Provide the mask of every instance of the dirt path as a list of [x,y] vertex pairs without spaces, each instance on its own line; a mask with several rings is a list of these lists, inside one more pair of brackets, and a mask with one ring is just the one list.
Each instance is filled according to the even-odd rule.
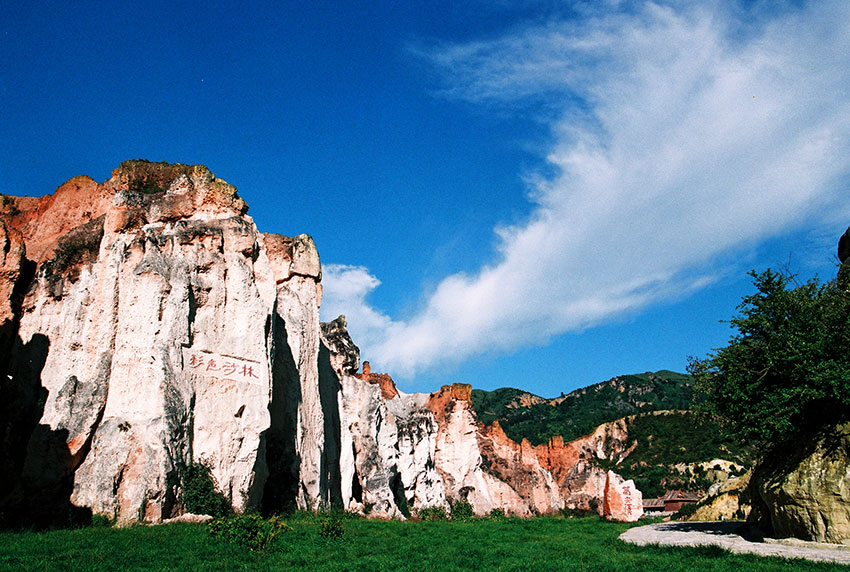
[[620,539],[633,544],[640,545],[654,544],[676,546],[718,545],[736,553],[747,553],[788,558],[803,558],[811,560],[850,564],[850,546],[833,545],[789,539],[777,540],[767,539],[763,542],[754,542],[746,539],[736,532],[742,526],[742,522],[664,522],[630,529],[621,535]]

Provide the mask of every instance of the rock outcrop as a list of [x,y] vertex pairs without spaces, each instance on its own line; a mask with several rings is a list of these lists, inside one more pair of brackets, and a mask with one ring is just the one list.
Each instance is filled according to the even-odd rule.
[[78,176],[42,198],[1,197],[0,240],[3,244],[0,342],[3,350],[0,365],[0,512],[47,518],[63,506],[131,521],[159,521],[183,514],[181,477],[192,462],[204,461],[236,511],[255,506],[267,511],[335,505],[385,518],[404,517],[422,509],[466,499],[480,515],[497,508],[520,516],[578,507],[628,521],[626,493],[622,482],[596,465],[619,435],[613,425],[569,444],[555,438],[545,447],[513,442],[498,427],[479,424],[469,402],[471,387],[457,383],[430,395],[399,392],[389,375],[371,372],[367,361],[359,374],[359,350],[348,335],[344,317],[320,325],[321,267],[316,247],[308,235],[292,237],[259,233],[235,189],[201,166],[129,161],[122,164],[104,184]]
[[850,424],[829,427],[814,438],[805,437],[783,449],[783,455],[769,455],[755,470],[751,479],[750,492],[753,507],[749,520],[757,524],[766,534],[779,537],[790,536],[814,541],[850,544]]
[[841,263],[844,263],[850,256],[850,229],[849,227],[841,237],[840,237],[837,250],[837,255]]
[[734,520],[747,519],[751,509],[748,489],[751,475],[751,471],[739,477],[731,477],[724,481],[716,483],[710,487],[706,498],[700,501],[694,513],[688,520],[701,521]]
[[[18,275],[31,277],[22,300],[13,300],[10,323],[15,333],[7,350],[11,356],[3,388],[13,405],[37,420],[24,451],[19,451],[4,478],[17,482],[3,504],[20,504],[49,490],[51,495],[71,487],[70,503],[125,520],[160,520],[179,512],[181,471],[192,459],[209,461],[219,485],[238,507],[260,501],[267,474],[263,440],[270,426],[271,362],[301,359],[299,372],[307,372],[318,342],[318,256],[309,236],[286,239],[258,233],[235,189],[216,178],[205,167],[126,162],[103,184],[78,176],[41,200],[6,198],[3,225],[23,238],[25,257]],[[279,246],[273,264],[265,242]],[[299,411],[311,407],[310,395],[302,396]],[[309,388],[318,385],[315,376],[300,381]],[[290,327],[273,327],[276,319]]]
[[633,522],[637,521],[643,514],[642,494],[634,485],[633,480],[625,480],[612,471],[607,471],[606,480],[603,515],[610,520]]

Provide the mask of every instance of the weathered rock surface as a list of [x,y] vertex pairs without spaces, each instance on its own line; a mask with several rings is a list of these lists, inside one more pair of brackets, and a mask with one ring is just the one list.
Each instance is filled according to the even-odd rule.
[[782,537],[791,536],[812,541],[850,544],[850,424],[842,424],[825,430],[815,438],[804,438],[784,449],[781,454],[769,455],[755,470],[752,476],[750,491],[753,507],[749,520],[756,523],[767,535]]
[[636,522],[643,514],[642,494],[634,485],[632,480],[625,480],[612,471],[607,471],[604,501],[604,516],[608,519],[629,522]]
[[[205,167],[124,162],[103,185],[79,176],[42,199],[5,198],[3,224],[13,245],[6,257],[11,272],[32,277],[20,302],[10,295],[13,334],[3,390],[13,407],[29,415],[32,427],[7,440],[13,462],[4,467],[4,481],[14,485],[4,490],[3,506],[17,506],[46,491],[61,495],[70,488],[70,503],[125,520],[160,520],[180,512],[180,474],[191,460],[209,461],[218,484],[237,508],[261,500],[267,474],[263,441],[270,426],[271,365],[275,352],[300,361],[303,385],[316,388],[318,258],[308,236],[286,239],[259,234],[234,188],[213,176]],[[264,242],[279,242],[292,264],[272,267]],[[15,237],[22,236],[26,259],[21,263]],[[300,410],[312,406],[309,395],[301,397]]]
[[748,490],[751,474],[750,472],[738,477],[732,477],[722,482],[718,482],[711,486],[705,499],[700,502],[696,510],[689,520],[698,521],[708,521],[739,520],[747,518],[751,509]]
[[371,371],[370,363],[367,361],[363,363],[363,372],[355,375],[358,379],[377,385],[381,388],[381,394],[384,399],[391,399],[399,395],[399,393],[391,376],[387,374],[373,373]]
[[594,461],[629,448],[623,430],[612,423],[570,444],[554,437],[545,447],[513,442],[498,427],[479,424],[470,405],[471,387],[457,383],[430,395],[399,392],[389,375],[371,372],[367,361],[359,374],[359,350],[348,335],[344,318],[320,325],[321,264],[310,236],[288,237],[259,233],[235,189],[202,167],[131,161],[123,163],[104,184],[78,176],[42,198],[1,197],[0,204],[0,321],[0,415],[0,512],[48,517],[65,506],[125,520],[163,521],[183,513],[181,477],[190,462],[208,462],[218,485],[237,511],[253,505],[267,511],[335,505],[385,518],[403,517],[425,508],[467,500],[479,515],[498,508],[520,516],[576,507],[627,520],[624,484]]

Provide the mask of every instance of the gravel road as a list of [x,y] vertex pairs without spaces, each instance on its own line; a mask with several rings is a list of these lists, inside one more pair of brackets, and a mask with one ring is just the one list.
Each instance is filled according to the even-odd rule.
[[620,539],[633,544],[640,545],[654,544],[676,546],[718,545],[736,553],[749,553],[768,556],[777,556],[787,558],[803,558],[811,560],[850,564],[850,546],[837,545],[809,542],[793,539],[784,539],[778,540],[770,539],[760,542],[748,540],[738,533],[743,522],[667,522],[648,525],[630,529],[621,535]]

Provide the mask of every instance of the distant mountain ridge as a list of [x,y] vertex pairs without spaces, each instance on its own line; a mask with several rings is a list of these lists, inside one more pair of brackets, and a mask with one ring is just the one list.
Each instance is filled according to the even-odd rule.
[[496,421],[510,438],[518,442],[526,439],[533,445],[545,444],[553,435],[561,435],[568,442],[590,434],[603,426],[618,424],[625,438],[621,441],[605,443],[603,457],[596,457],[593,463],[632,479],[647,496],[661,496],[667,488],[704,492],[712,482],[727,477],[712,469],[718,459],[732,461],[740,467],[747,467],[750,455],[744,447],[713,421],[701,418],[691,411],[693,393],[691,376],[666,370],[619,376],[554,398],[546,399],[514,388],[503,388],[492,391],[472,390],[471,401],[479,420],[487,425]]
[[507,435],[518,442],[525,438],[535,445],[545,443],[553,435],[561,435],[566,442],[590,433],[601,424],[635,414],[661,410],[682,410],[690,408],[693,395],[691,376],[666,370],[637,374],[623,375],[550,399],[544,398],[515,388],[502,388],[492,391],[472,390],[472,404],[480,421],[487,425],[497,419]]

